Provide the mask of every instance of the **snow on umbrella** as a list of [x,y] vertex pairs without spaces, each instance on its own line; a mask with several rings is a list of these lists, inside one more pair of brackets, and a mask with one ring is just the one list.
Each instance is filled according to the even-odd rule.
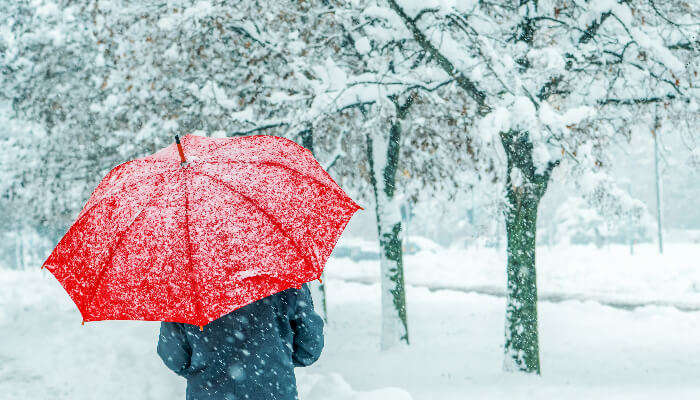
[[103,320],[143,320],[180,322],[202,326],[227,313],[272,294],[320,278],[324,266],[343,230],[359,206],[339,187],[308,150],[288,139],[265,135],[216,139],[187,134],[182,140],[151,155],[124,163],[111,170],[96,188],[73,224],[42,266],[47,268],[63,286],[82,314],[83,322]]

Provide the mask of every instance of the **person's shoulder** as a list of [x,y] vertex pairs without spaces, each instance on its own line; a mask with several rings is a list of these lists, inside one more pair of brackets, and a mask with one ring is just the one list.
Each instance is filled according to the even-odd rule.
[[288,301],[293,300],[298,296],[299,290],[299,289],[292,287],[287,289],[286,289],[279,292],[275,293],[274,297],[275,296],[281,300]]
[[275,299],[279,302],[280,307],[289,311],[293,312],[296,308],[297,299],[299,298],[300,294],[300,290],[296,288],[292,287],[278,292],[273,295]]

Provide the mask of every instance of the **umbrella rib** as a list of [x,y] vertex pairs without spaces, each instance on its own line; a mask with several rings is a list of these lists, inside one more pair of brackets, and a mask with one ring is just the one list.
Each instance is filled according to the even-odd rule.
[[241,197],[266,216],[273,224],[285,237],[289,239],[299,255],[303,258],[308,267],[312,270],[314,270],[313,263],[310,256],[301,251],[301,247],[299,245],[282,227],[279,221],[275,218],[252,199],[236,190],[232,185],[218,178],[202,172],[194,172],[195,174],[204,176],[226,187],[234,193]]
[[185,179],[184,191],[185,205],[185,223],[184,229],[186,233],[187,242],[188,264],[190,268],[189,275],[193,290],[193,304],[196,317],[198,319],[201,312],[200,300],[198,298],[197,282],[193,275],[194,269],[192,258],[191,239],[189,225],[189,187],[188,180]]

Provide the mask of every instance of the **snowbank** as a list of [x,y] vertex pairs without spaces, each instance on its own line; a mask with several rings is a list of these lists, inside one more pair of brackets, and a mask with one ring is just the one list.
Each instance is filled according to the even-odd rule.
[[300,398],[306,400],[325,400],[329,399],[338,400],[411,400],[412,398],[408,392],[398,388],[386,388],[363,392],[358,392],[352,389],[350,385],[337,373],[331,373],[327,375],[315,374],[307,374],[303,373],[297,373]]

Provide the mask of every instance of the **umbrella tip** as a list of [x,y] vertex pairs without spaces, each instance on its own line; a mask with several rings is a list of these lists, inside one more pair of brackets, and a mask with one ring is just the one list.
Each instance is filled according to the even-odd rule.
[[181,164],[181,166],[185,166],[187,162],[184,154],[183,148],[182,146],[178,135],[175,135],[175,138],[176,144],[180,158]]
[[84,326],[85,322],[84,319],[81,323],[81,326]]
[[201,332],[202,330],[203,332],[203,326],[201,325],[199,327]]

